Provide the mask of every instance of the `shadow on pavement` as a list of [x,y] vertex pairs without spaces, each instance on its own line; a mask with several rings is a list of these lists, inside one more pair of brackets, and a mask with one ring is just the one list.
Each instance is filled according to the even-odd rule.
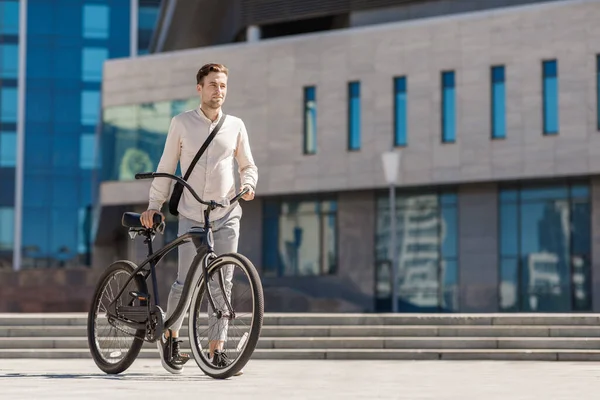
[[56,374],[50,373],[46,374],[26,373],[15,373],[1,374],[0,372],[0,379],[32,378],[45,379],[90,379],[95,380],[100,379],[107,380],[130,381],[150,381],[154,382],[159,381],[192,381],[205,380],[209,381],[216,380],[205,375],[161,375],[137,373],[115,375],[97,374],[76,374],[66,373]]

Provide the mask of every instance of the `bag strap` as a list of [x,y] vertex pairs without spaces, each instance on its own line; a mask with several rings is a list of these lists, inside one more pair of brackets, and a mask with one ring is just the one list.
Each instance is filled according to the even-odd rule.
[[226,114],[223,114],[219,122],[205,141],[195,156],[185,174],[183,179],[187,181],[190,175],[192,170],[197,162],[217,133],[221,127],[226,117]]

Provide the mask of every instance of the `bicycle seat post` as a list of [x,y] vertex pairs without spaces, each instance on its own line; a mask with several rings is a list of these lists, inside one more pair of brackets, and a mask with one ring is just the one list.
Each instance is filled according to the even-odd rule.
[[[157,280],[155,270],[156,261],[152,260],[149,264],[150,264],[152,279],[152,285],[154,294],[155,304],[159,306],[159,297],[157,284]],[[153,230],[147,228],[144,233],[145,237],[144,243],[147,244],[148,252],[147,258],[150,258],[152,256],[153,252],[152,240]]]

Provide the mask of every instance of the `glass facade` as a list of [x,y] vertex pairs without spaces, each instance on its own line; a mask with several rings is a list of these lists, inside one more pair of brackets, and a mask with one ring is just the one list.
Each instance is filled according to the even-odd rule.
[[589,186],[584,183],[540,186],[506,187],[499,192],[500,261],[500,307],[502,311],[523,312],[556,312],[591,311],[591,211]]
[[543,123],[544,135],[557,134],[559,130],[559,125],[558,82],[558,64],[556,60],[543,61]]
[[12,268],[14,237],[13,227],[14,227],[15,180],[17,129],[19,53],[19,27],[20,5],[18,0],[0,0],[0,270]]
[[[21,244],[21,268],[89,265],[91,248],[90,216],[92,201],[92,178],[99,164],[97,160],[96,131],[100,121],[101,105],[100,99],[103,62],[110,58],[130,56],[131,5],[129,1],[115,0],[27,0],[26,7],[27,30],[26,67],[24,72],[25,86],[23,177],[22,229]],[[11,265],[13,257],[15,214],[15,170],[17,166],[19,43],[20,2],[16,0],[0,0],[0,227],[0,266]],[[140,0],[139,38],[147,49],[160,2],[156,0]]]
[[316,90],[314,86],[304,87],[304,154],[316,154],[317,150],[317,128],[316,123],[317,113]]
[[505,68],[502,66],[496,66],[491,68],[491,97],[492,109],[491,107],[492,115],[492,138],[497,139],[506,137],[506,101],[505,78]]
[[336,271],[337,259],[337,202],[331,199],[323,200],[310,199],[304,200],[271,200],[265,200],[263,212],[263,270],[265,276],[311,276],[332,274]]
[[361,118],[360,95],[360,82],[350,82],[348,85],[348,149],[352,151],[359,150],[361,146]]
[[454,71],[444,71],[442,74],[442,107],[441,111],[442,119],[442,143],[451,143],[456,141],[456,105],[455,82],[455,75]]
[[407,78],[403,76],[394,78],[394,146],[407,146]]
[[[401,194],[396,197],[396,252],[398,263],[398,273],[397,292],[400,312],[449,312],[458,310],[458,220],[457,195],[453,192],[437,193]],[[376,244],[376,260],[378,264],[389,260],[390,232],[390,206],[388,196],[382,193],[377,199]],[[376,292],[383,291],[384,295],[376,294],[381,304],[388,304],[391,300],[391,289],[386,287],[391,275],[389,272],[376,277]],[[388,295],[387,301],[382,298]]]
[[100,142],[100,146],[102,150],[100,181],[120,181],[135,180],[135,173],[155,170],[160,160],[168,131],[171,118],[180,113],[198,107],[200,100],[196,97],[188,99],[148,103],[105,108],[103,112],[103,124]]
[[148,54],[152,37],[157,21],[159,12],[160,0],[139,0],[138,17],[138,55]]

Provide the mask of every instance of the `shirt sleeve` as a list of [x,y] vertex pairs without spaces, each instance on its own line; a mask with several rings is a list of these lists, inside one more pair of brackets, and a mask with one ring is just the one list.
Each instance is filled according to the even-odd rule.
[[[172,117],[162,156],[157,167],[156,172],[174,174],[176,170],[180,157],[181,151],[181,130],[176,117]],[[172,179],[164,177],[153,178],[149,193],[149,204],[148,209],[153,209],[160,210],[170,194]]]
[[244,123],[240,120],[241,125],[236,148],[235,156],[239,166],[240,182],[242,186],[247,185],[251,186],[255,191],[258,179],[258,170],[253,158],[251,150],[247,131]]

